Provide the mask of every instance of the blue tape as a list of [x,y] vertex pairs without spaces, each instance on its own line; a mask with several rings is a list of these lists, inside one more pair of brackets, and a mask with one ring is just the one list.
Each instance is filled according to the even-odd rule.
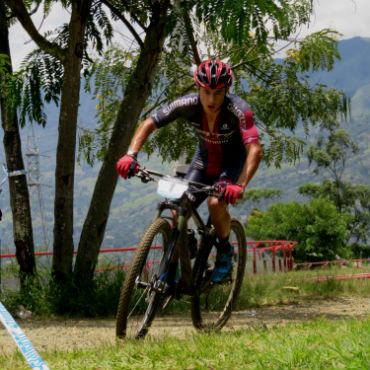
[[6,309],[0,301],[0,320],[8,331],[32,369],[37,370],[50,370],[34,348],[29,340],[16,322]]

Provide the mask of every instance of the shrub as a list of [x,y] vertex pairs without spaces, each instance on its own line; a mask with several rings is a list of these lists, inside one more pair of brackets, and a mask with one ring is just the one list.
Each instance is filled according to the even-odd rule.
[[300,204],[295,201],[288,203],[281,203],[273,204],[262,214],[251,217],[246,225],[246,230],[247,236],[259,240],[273,239],[274,240],[290,240],[299,242],[293,250],[296,261],[307,261],[330,260],[335,259],[337,255],[346,258],[350,257],[350,248],[344,243],[348,235],[347,225],[353,220],[353,216],[348,213],[339,213],[333,202],[327,199],[318,199],[312,198],[309,205],[305,204]]
[[91,283],[85,284],[77,283],[72,280],[66,282],[61,286],[55,283],[51,276],[43,276],[43,282],[38,284],[29,284],[26,288],[19,291],[11,291],[4,289],[0,295],[1,300],[7,308],[13,315],[17,312],[20,305],[25,307],[37,316],[63,315],[83,317],[107,316],[116,314],[120,292],[124,279],[125,273],[120,270],[108,270],[95,275]]

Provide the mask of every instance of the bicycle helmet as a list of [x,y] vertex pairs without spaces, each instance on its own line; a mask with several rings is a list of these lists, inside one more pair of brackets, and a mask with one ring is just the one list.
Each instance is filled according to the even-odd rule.
[[230,67],[226,64],[215,58],[213,58],[208,60],[201,63],[197,68],[194,75],[194,80],[197,85],[205,88],[218,89],[230,86],[232,82],[232,71]]

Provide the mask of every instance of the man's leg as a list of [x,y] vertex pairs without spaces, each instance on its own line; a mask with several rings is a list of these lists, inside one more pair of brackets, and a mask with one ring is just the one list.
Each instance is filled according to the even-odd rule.
[[230,232],[230,216],[228,212],[226,203],[224,201],[220,201],[215,197],[208,197],[208,207],[211,218],[212,223],[215,228],[217,236],[223,239],[228,237]]
[[220,282],[229,275],[232,267],[232,263],[233,247],[229,241],[230,227],[230,216],[228,212],[226,203],[224,201],[220,201],[215,197],[208,197],[208,206],[212,223],[215,228],[218,237],[217,246],[217,253],[215,267],[210,278],[216,283]]

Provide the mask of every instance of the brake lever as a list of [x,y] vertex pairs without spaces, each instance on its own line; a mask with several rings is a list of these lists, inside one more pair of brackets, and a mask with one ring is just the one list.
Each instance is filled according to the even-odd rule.
[[[220,190],[221,190],[221,186],[217,185],[213,185],[206,189],[206,192],[208,196],[213,196],[219,198]],[[200,191],[202,191],[201,189]]]
[[134,174],[141,179],[141,182],[146,183],[150,182],[151,181],[155,181],[155,180],[150,174],[145,171],[145,167],[141,168],[139,168],[137,173]]
[[141,180],[143,183],[147,183],[151,181],[154,181],[154,179],[147,175],[143,175],[145,176],[141,177]]

